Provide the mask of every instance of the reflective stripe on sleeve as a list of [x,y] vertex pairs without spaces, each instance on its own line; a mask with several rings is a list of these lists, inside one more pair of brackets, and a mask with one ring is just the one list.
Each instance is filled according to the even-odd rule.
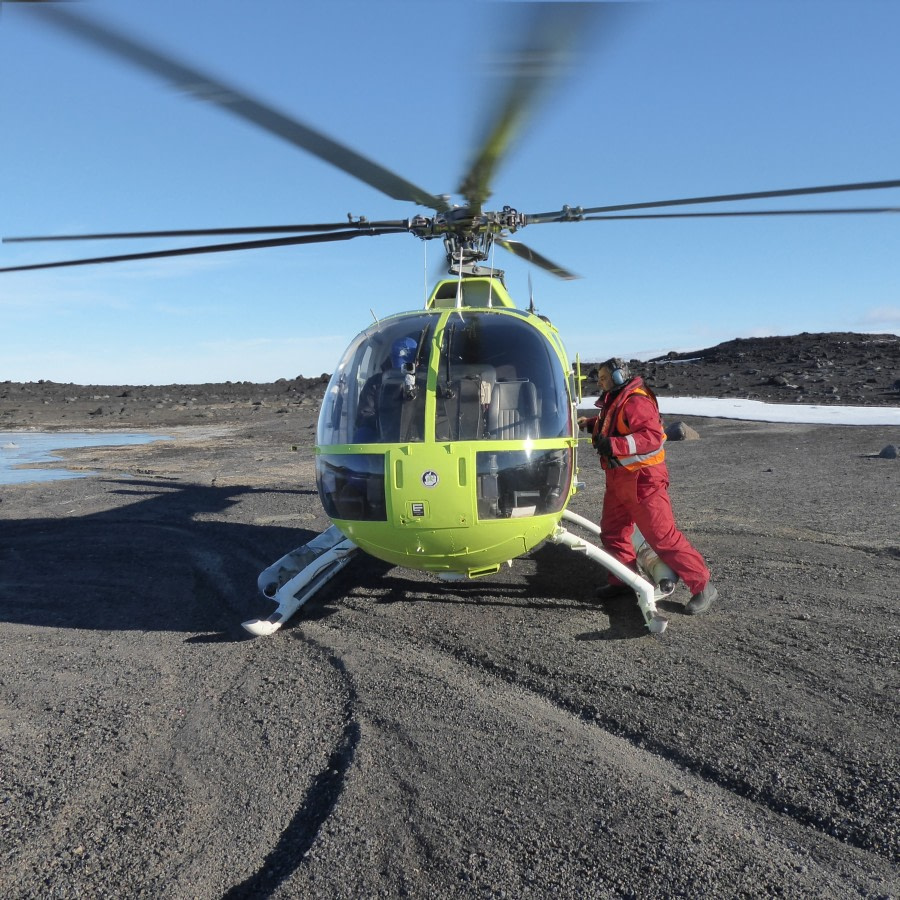
[[621,466],[626,468],[637,467],[645,463],[654,464],[661,462],[664,458],[663,445],[645,454],[637,454],[625,457],[619,457],[618,460]]

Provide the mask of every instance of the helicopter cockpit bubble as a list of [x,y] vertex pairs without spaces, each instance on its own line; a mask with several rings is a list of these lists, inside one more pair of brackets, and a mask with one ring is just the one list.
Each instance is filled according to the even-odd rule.
[[468,521],[532,517],[559,513],[568,498],[573,468],[571,403],[568,376],[551,335],[534,325],[534,319],[516,309],[441,310],[396,316],[375,325],[353,340],[329,383],[319,422],[317,468],[320,493],[327,513],[334,519],[351,522],[416,521],[419,528],[435,522],[430,504],[439,502]]

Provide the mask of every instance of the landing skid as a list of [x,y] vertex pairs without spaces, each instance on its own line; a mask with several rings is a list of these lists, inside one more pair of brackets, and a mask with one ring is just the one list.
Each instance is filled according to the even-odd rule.
[[265,619],[253,619],[242,623],[243,628],[255,636],[270,635],[276,631],[309,599],[328,581],[347,565],[358,549],[334,525],[305,545],[290,552],[262,572],[258,579],[258,585],[263,595],[277,602],[277,610]]
[[[263,595],[277,602],[277,608],[268,618],[248,620],[241,625],[253,636],[272,635],[292,616],[326,583],[347,565],[358,550],[357,546],[343,535],[334,525],[307,544],[290,552],[261,573],[258,579],[258,585]],[[559,526],[549,540],[586,555],[614,574],[636,592],[640,609],[650,633],[663,633],[669,621],[657,612],[656,601],[671,592],[672,585],[657,587],[650,581],[625,566],[605,551]],[[563,514],[563,519],[597,535],[601,530],[592,522],[567,510]]]
[[[649,632],[657,634],[664,632],[668,624],[668,619],[657,612],[656,600],[671,593],[672,587],[657,588],[653,583],[634,572],[605,551],[587,541],[572,534],[560,525],[549,541],[566,546],[575,551],[584,553],[612,573],[636,592],[639,606]],[[600,528],[594,523],[566,509],[563,513],[563,519],[597,535],[601,533]]]

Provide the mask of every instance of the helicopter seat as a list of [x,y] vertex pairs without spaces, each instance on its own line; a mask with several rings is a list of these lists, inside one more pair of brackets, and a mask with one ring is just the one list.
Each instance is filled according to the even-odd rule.
[[397,443],[422,440],[424,417],[424,399],[425,395],[424,374],[417,374],[416,383],[417,389],[414,397],[409,397],[406,390],[405,377],[401,371],[393,370],[384,373],[378,399],[378,428],[380,442]]
[[436,428],[436,439],[441,440],[478,440],[484,436],[485,420],[495,382],[495,371],[493,366],[478,364],[460,364],[449,367],[449,380],[445,382],[443,394],[438,401]]
[[538,437],[538,399],[536,387],[533,382],[526,380],[496,382],[493,390],[488,411],[488,435],[493,438],[503,440],[517,440]]

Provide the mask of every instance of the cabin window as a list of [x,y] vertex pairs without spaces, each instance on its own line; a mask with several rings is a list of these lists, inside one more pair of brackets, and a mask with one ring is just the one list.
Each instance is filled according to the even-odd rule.
[[316,461],[317,488],[328,518],[361,521],[386,521],[384,458],[383,454],[355,454],[351,455],[319,455]]

